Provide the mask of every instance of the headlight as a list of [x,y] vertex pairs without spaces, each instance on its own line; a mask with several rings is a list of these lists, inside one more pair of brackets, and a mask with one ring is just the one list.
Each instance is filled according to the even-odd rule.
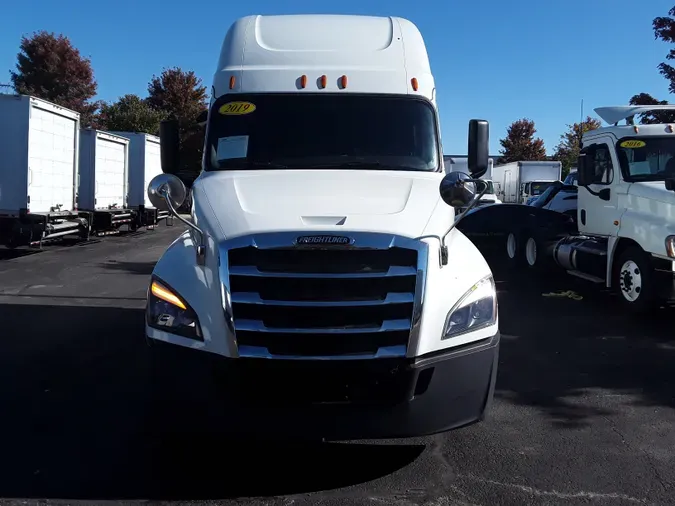
[[146,312],[146,320],[149,326],[159,330],[202,341],[203,339],[201,329],[196,314],[184,300],[163,283],[157,280],[152,280],[148,293],[148,298]]
[[447,316],[443,334],[441,339],[445,339],[493,325],[496,321],[497,317],[497,307],[496,292],[493,277],[490,275],[480,281],[471,287],[450,311]]

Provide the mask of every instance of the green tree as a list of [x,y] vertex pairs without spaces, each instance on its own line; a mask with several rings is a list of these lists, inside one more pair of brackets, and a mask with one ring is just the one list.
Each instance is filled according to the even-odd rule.
[[160,121],[165,118],[165,113],[154,109],[143,99],[133,94],[128,94],[121,97],[115,102],[102,105],[99,116],[99,122],[102,127],[108,130],[117,131],[142,132],[154,135],[158,135]]
[[[639,115],[641,125],[642,124],[649,124],[668,123],[675,122],[675,114],[671,111],[657,111]],[[663,100],[659,100],[647,93],[641,93],[633,96],[629,101],[629,105],[668,105],[668,101]]]
[[197,124],[196,120],[200,114],[207,109],[207,89],[193,71],[184,71],[180,68],[174,67],[163,71],[160,76],[153,76],[148,86],[149,95],[147,99],[148,104],[156,110],[161,111],[169,117],[178,120],[180,130],[181,152],[181,167],[178,174],[189,186],[201,171],[201,166],[205,132],[205,127]]
[[534,121],[524,118],[512,123],[507,129],[506,137],[499,141],[502,147],[500,151],[500,163],[507,163],[517,161],[537,161],[546,159],[546,152],[543,140],[539,138],[534,137],[536,130]]
[[561,162],[562,166],[562,177],[564,178],[569,173],[572,166],[576,166],[580,150],[580,141],[584,133],[599,128],[602,124],[600,120],[587,116],[583,122],[567,125],[567,131],[560,136],[560,141],[556,148],[553,158]]
[[97,86],[90,60],[82,56],[67,37],[44,31],[34,32],[30,37],[22,37],[15,71],[10,70],[11,82],[16,93],[35,96],[80,113],[82,126],[96,126],[96,112],[101,103],[89,101],[96,95]]

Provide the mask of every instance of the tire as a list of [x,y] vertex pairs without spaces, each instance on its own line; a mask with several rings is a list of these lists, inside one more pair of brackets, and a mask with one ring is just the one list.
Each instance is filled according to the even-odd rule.
[[632,312],[638,314],[648,312],[655,308],[657,300],[654,271],[650,256],[637,246],[630,246],[619,255],[614,264],[613,273],[613,286],[621,301],[622,305]]
[[542,255],[545,253],[540,242],[532,235],[528,235],[526,240],[524,242],[523,252],[527,266],[531,269],[539,269],[542,267],[543,263]]
[[525,266],[524,244],[521,233],[518,231],[509,231],[506,236],[505,246],[506,254],[506,260],[509,266],[515,268],[519,268]]
[[558,238],[553,239],[549,237],[545,239],[532,233],[528,233],[523,243],[523,253],[526,265],[529,269],[539,271],[545,271],[550,269],[555,265],[551,253],[550,248]]

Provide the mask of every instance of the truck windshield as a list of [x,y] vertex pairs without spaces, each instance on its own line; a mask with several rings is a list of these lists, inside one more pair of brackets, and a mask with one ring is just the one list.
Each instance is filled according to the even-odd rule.
[[624,138],[617,142],[617,155],[625,181],[662,181],[669,177],[675,177],[675,137],[643,137],[641,138]]
[[484,181],[487,185],[487,189],[485,192],[486,195],[491,195],[495,193],[494,190],[493,181],[487,180],[485,181]]
[[540,208],[546,205],[559,191],[563,185],[563,183],[554,182],[550,183],[549,182],[547,187],[540,195],[531,205],[534,207]]
[[531,184],[530,191],[530,195],[534,196],[538,196],[540,195],[554,183],[555,182],[532,182]]
[[205,158],[206,170],[273,169],[367,169],[429,171],[439,171],[440,154],[435,110],[427,101],[416,97],[343,94],[284,93],[280,94],[240,94],[221,97],[212,105],[208,128]]

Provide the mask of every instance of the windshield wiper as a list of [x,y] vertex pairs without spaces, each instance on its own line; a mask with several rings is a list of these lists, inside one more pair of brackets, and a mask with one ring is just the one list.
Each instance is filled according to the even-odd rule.
[[379,168],[383,167],[383,163],[376,161],[339,161],[341,162],[321,163],[311,164],[311,168],[358,168],[356,167],[365,168]]
[[420,170],[414,167],[398,165],[387,165],[377,161],[345,161],[341,162],[325,163],[308,164],[309,167],[319,169],[346,169],[350,168],[373,169],[396,170],[403,170],[415,171]]
[[246,163],[247,168],[263,168],[280,169],[284,169],[289,168],[287,165],[271,161],[260,161],[254,160]]
[[232,166],[220,164],[218,169],[225,170],[235,170],[258,169],[285,169],[290,168],[286,165],[270,161],[255,161],[257,160],[250,161],[242,160],[242,162]]

